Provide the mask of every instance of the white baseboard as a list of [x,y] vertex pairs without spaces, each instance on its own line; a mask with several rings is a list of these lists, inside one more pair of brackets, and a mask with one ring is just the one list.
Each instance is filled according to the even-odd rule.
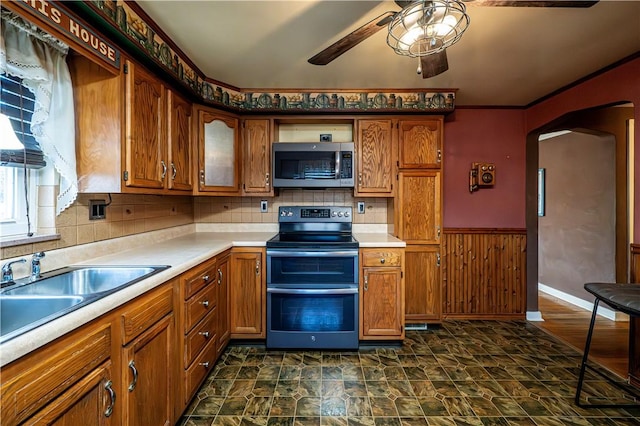
[[[538,290],[590,312],[593,310],[593,303],[579,298],[541,283],[538,283]],[[629,320],[627,315],[603,306],[601,303],[598,307],[597,314],[605,318],[615,321],[627,321]]]
[[544,320],[540,311],[527,311],[526,314],[526,320],[532,322],[544,322]]

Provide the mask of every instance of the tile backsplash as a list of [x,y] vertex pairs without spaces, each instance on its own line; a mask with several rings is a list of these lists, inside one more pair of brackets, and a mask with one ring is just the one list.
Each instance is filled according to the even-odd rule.
[[[387,198],[358,198],[353,196],[353,190],[312,190],[282,189],[277,197],[196,197],[194,203],[195,223],[278,223],[278,207],[283,206],[299,205],[310,206],[351,206],[353,210],[353,224],[387,224]],[[365,214],[357,214],[357,201],[363,201],[365,205]],[[260,200],[267,200],[269,210],[265,213],[260,212]]]

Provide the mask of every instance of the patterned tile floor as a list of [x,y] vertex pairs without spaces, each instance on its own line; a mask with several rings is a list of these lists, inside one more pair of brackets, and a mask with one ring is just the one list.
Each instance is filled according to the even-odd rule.
[[[424,331],[409,331],[403,346],[365,347],[353,352],[317,351],[268,351],[262,346],[230,346],[219,360],[181,420],[180,425],[241,425],[270,426],[280,425],[393,426],[447,425],[640,425],[640,408],[610,409],[581,409],[573,403],[581,354],[525,321],[447,321],[440,327]],[[618,389],[588,370],[583,395],[613,401],[630,400]]]

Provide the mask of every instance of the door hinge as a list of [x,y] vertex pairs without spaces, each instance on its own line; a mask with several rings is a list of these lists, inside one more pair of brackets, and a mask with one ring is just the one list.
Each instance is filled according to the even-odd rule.
[[128,74],[128,64],[124,64],[123,69],[124,74]]
[[128,171],[124,171],[123,174],[123,179],[125,182],[128,181],[129,175]]

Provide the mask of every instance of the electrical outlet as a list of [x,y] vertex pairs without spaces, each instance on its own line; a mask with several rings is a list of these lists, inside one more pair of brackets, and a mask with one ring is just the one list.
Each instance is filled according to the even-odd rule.
[[357,213],[360,214],[364,214],[365,212],[365,204],[363,201],[359,201],[358,203],[357,201]]
[[268,210],[268,204],[267,200],[261,200],[260,203],[260,210],[262,213],[266,213]]
[[97,220],[106,219],[106,205],[105,200],[90,200],[89,205],[89,220]]

